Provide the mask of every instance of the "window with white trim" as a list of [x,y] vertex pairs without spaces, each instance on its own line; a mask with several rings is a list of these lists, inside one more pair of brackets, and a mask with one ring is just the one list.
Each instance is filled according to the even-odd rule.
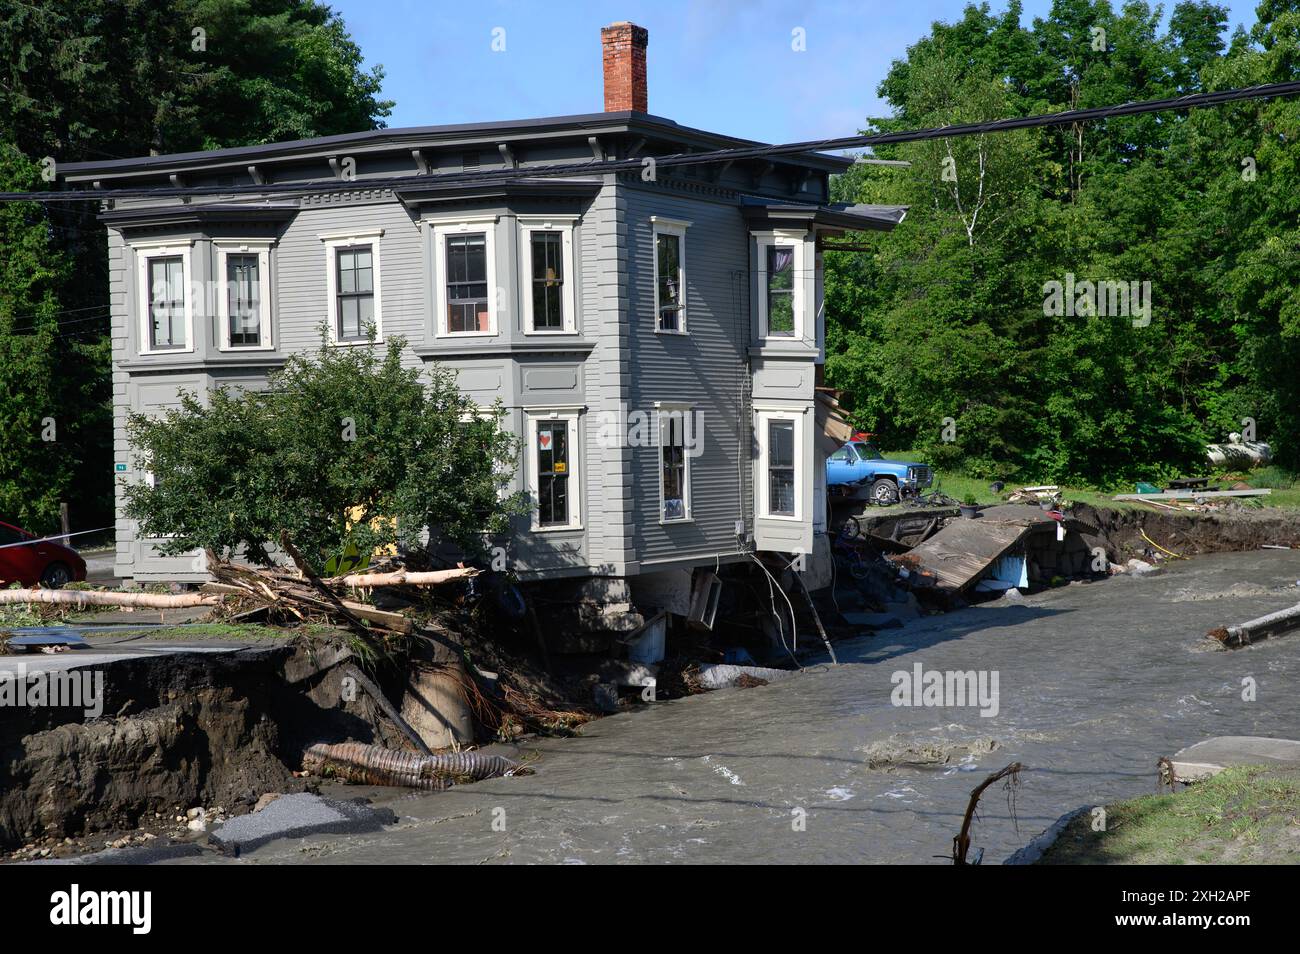
[[685,238],[689,222],[668,219],[651,215],[654,264],[654,312],[656,333],[685,334],[687,329]]
[[554,530],[581,528],[578,423],[578,411],[528,411],[528,443],[529,491],[535,503],[533,530]]
[[573,261],[573,217],[540,219],[524,218],[519,219],[523,314],[525,334],[571,333],[576,330],[575,309],[576,300]]
[[690,405],[661,403],[657,404],[660,484],[660,522],[665,523],[691,520],[690,459],[692,416]]
[[140,314],[140,352],[146,354],[193,351],[193,305],[189,293],[191,273],[191,250],[188,240],[181,243],[134,246],[138,259],[137,292]]
[[756,412],[756,429],[760,452],[758,480],[759,488],[759,516],[796,520],[801,518],[801,502],[805,477],[802,466],[803,414],[795,410],[773,410]]
[[367,344],[372,328],[377,341],[382,339],[381,240],[383,229],[319,236],[325,245],[327,274],[327,293],[330,310],[329,334],[332,342],[338,344]]
[[433,222],[435,306],[438,336],[480,336],[497,334],[497,286],[495,272],[495,234],[496,216],[480,216],[456,222]]
[[758,267],[758,304],[760,336],[764,338],[802,338],[806,335],[805,308],[806,242],[802,233],[776,231],[772,233],[756,235]]
[[217,273],[225,282],[217,298],[221,350],[271,349],[270,311],[269,241],[256,242],[214,242],[217,254]]

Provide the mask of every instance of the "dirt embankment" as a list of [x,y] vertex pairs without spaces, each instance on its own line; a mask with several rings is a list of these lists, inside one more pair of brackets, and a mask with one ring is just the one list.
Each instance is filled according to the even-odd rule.
[[1267,544],[1300,547],[1300,513],[1271,509],[1226,511],[1222,513],[1168,513],[1142,509],[1102,509],[1079,503],[1071,513],[1085,522],[1096,525],[1112,550],[1109,558],[1123,560],[1140,555],[1153,548],[1142,536],[1143,532],[1159,545],[1183,556],[1221,552],[1253,551]]
[[93,831],[133,829],[157,811],[169,817],[180,807],[212,803],[230,806],[253,801],[264,791],[284,791],[295,782],[283,758],[283,741],[276,721],[269,718],[271,675],[279,666],[279,654],[267,654],[255,662],[236,666],[221,660],[193,655],[172,660],[124,662],[109,668],[103,683],[105,717],[84,723],[78,710],[32,707],[8,712],[0,724],[0,848],[12,847],[36,836],[70,837]]

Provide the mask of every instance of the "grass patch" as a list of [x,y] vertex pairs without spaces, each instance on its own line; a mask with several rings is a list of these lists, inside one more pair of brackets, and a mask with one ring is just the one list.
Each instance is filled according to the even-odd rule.
[[[1221,482],[1226,486],[1238,478],[1256,488],[1269,488],[1272,492],[1268,497],[1236,499],[1244,507],[1257,508],[1300,509],[1300,476],[1275,465],[1269,465]],[[954,471],[935,469],[932,490],[939,490],[961,502],[970,493],[980,505],[1003,503],[1002,494],[992,492],[989,488],[992,480],[972,477]],[[1136,486],[1127,486],[1117,490],[1104,491],[1095,487],[1059,485],[1064,500],[1117,510],[1148,509],[1135,502],[1112,500],[1114,493],[1136,493]],[[880,451],[886,459],[924,462],[927,456],[919,451],[905,450]],[[1003,494],[1020,487],[1053,484],[1052,480],[1006,479]]]
[[[277,627],[258,624],[238,624],[214,622],[152,628],[134,629],[128,625],[111,630],[112,637],[137,636],[150,639],[175,641],[216,639],[225,640],[255,641],[291,639],[300,635],[315,637],[339,634],[339,630],[329,626],[312,624],[290,628]],[[91,637],[102,637],[111,634],[107,631],[97,631]]]
[[1145,796],[1106,806],[1105,831],[1092,831],[1093,815],[1087,812],[1074,820],[1038,863],[1043,864],[1294,864],[1300,862],[1300,771],[1260,766],[1234,767],[1174,794]]

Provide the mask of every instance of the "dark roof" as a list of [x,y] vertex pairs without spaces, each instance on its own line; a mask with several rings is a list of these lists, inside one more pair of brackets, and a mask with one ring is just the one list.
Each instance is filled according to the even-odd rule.
[[219,202],[215,203],[180,204],[158,207],[116,209],[101,213],[99,220],[117,227],[143,227],[153,225],[170,225],[194,223],[249,221],[282,222],[293,218],[300,207],[295,203],[241,203]]
[[760,196],[747,195],[741,197],[743,213],[749,220],[766,219],[777,225],[783,219],[793,221],[806,220],[818,225],[849,230],[890,230],[902,222],[910,207],[888,205],[844,204],[812,205],[805,203],[784,202]]
[[[552,139],[579,134],[591,135],[627,133],[670,140],[693,148],[716,149],[763,145],[757,142],[683,126],[665,118],[631,110],[520,120],[370,130],[308,139],[229,148],[123,159],[60,164],[60,174],[69,181],[86,181],[102,177],[178,172],[201,167],[220,167],[329,154],[345,148],[374,152],[413,148],[497,143],[531,139]],[[854,163],[851,158],[813,152],[783,157],[784,161],[834,172],[849,168]]]

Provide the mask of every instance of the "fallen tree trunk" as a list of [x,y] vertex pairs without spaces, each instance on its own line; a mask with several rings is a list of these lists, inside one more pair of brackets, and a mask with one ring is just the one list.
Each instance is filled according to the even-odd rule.
[[89,605],[134,607],[156,609],[181,608],[214,605],[220,602],[220,596],[209,594],[173,594],[128,593],[87,590],[17,589],[0,591],[0,605],[23,603],[40,603],[85,606]]
[[414,572],[403,570],[379,573],[366,573],[321,579],[324,584],[352,587],[370,587],[392,585],[430,586],[439,585],[457,580],[470,578],[481,572],[473,568],[454,568],[456,569],[421,572]]
[[1235,625],[1215,629],[1206,634],[1228,648],[1238,648],[1300,627],[1300,603],[1292,607]]

